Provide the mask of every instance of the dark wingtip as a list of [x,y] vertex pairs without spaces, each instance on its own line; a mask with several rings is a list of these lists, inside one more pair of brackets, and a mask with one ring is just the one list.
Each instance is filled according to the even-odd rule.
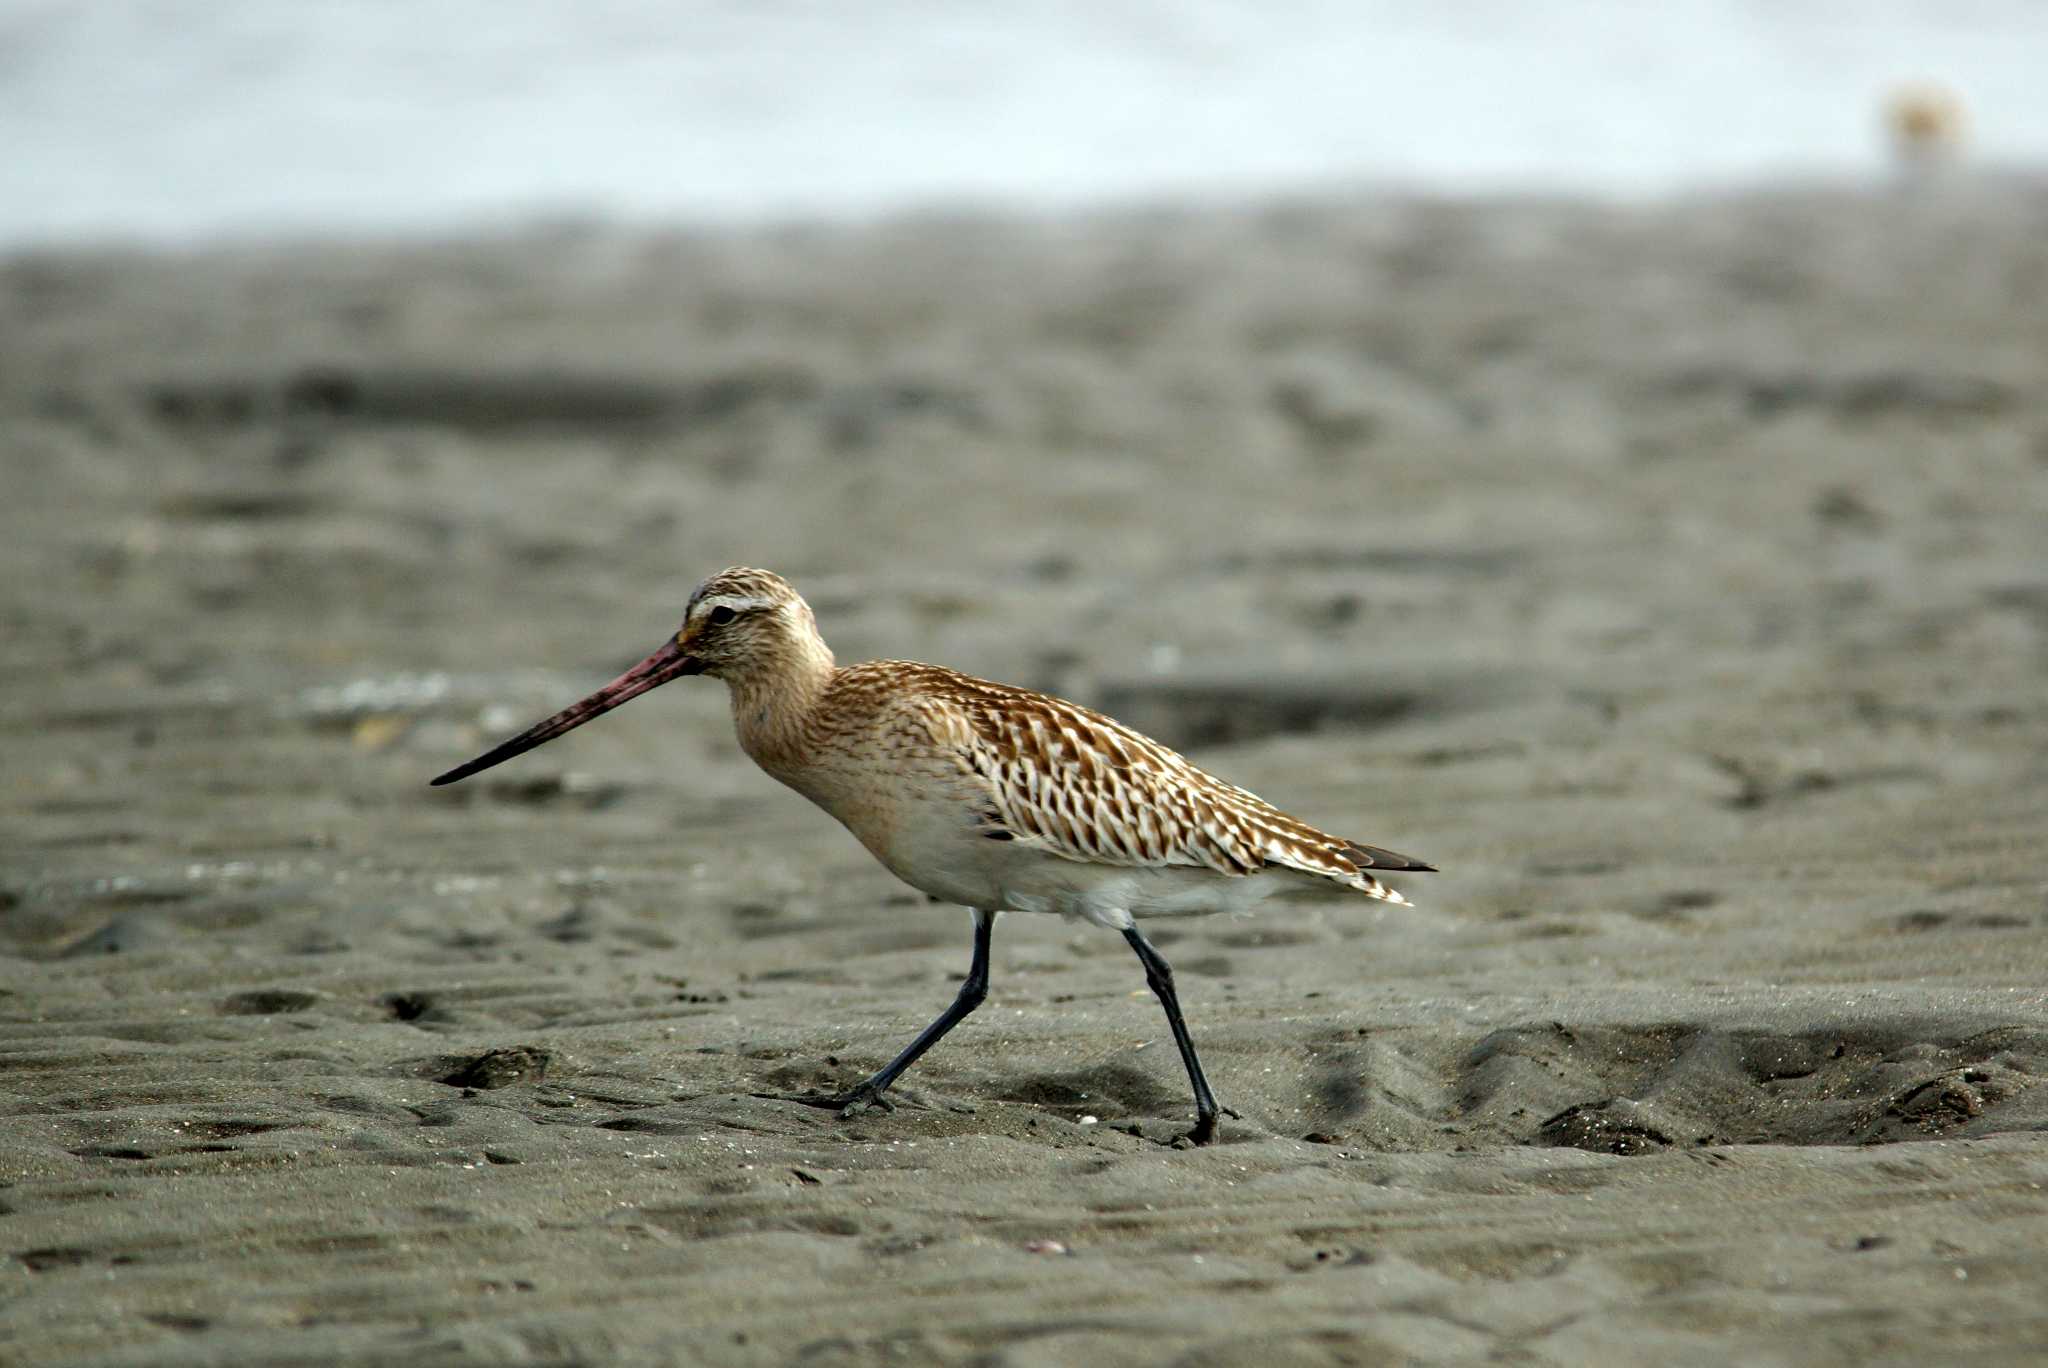
[[1367,845],[1359,842],[1348,842],[1345,852],[1364,861],[1366,867],[1376,872],[1439,872],[1436,866],[1386,849]]

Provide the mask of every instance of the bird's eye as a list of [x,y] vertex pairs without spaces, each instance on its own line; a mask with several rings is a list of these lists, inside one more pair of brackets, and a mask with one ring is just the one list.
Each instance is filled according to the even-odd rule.
[[729,607],[721,605],[713,609],[708,615],[708,622],[714,626],[723,626],[733,621],[736,616],[735,611]]

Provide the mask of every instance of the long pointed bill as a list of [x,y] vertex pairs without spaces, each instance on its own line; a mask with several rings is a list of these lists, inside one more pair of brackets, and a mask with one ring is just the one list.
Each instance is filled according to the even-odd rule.
[[472,760],[431,780],[434,787],[454,783],[541,745],[634,698],[677,677],[698,672],[701,663],[683,652],[673,637],[657,651],[596,692]]

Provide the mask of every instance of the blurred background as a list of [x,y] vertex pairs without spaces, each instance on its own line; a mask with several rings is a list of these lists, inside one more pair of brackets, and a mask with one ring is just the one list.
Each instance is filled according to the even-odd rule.
[[1775,4],[1751,0],[1459,4],[1078,1],[969,12],[947,4],[549,3],[545,0],[273,4],[265,0],[3,0],[0,20],[0,245],[94,238],[189,243],[220,234],[452,231],[556,215],[695,222],[873,214],[933,204],[1035,209],[1363,185],[1459,194],[1525,191],[1634,197],[1760,181],[1866,178],[1887,164],[1882,108],[1921,82],[1966,101],[1973,155],[1994,166],[2048,158],[2047,41],[2038,7],[2023,0]]
[[[0,3],[0,392],[10,433],[20,678],[153,692],[215,719],[169,767],[152,721],[153,800],[186,811],[185,776],[238,763],[218,729],[271,719],[295,756],[272,773],[370,800],[433,771],[646,650],[700,576],[734,561],[783,569],[812,595],[846,655],[914,654],[1086,698],[1188,747],[1314,737],[1317,788],[1353,804],[1387,726],[1441,725],[1420,750],[1459,755],[1519,726],[1575,747],[1629,695],[1716,660],[1754,696],[1699,697],[1749,727],[1775,669],[1816,676],[1943,611],[1996,661],[2035,538],[2015,517],[2038,464],[2048,30],[2031,3],[1513,5],[1067,3],[974,14],[935,4]],[[599,757],[652,778],[655,707],[530,762],[546,770]],[[697,690],[693,792],[757,792]],[[1677,765],[1712,791],[1749,784],[1757,761]],[[106,753],[63,754],[53,784],[106,782]],[[264,828],[273,795],[244,775],[226,782]],[[2003,568],[1963,570],[1942,559],[1965,545]],[[33,595],[53,564],[76,593]]]

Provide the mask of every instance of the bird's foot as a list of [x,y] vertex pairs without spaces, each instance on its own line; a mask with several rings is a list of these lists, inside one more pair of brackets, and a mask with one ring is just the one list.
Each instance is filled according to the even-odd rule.
[[[1184,1148],[1205,1146],[1214,1143],[1218,1113],[1199,1115],[1194,1127],[1171,1143],[1172,1148]],[[1242,1120],[1240,1114],[1227,1107],[1222,1107],[1219,1114],[1230,1116],[1234,1120]]]
[[836,1112],[843,1119],[850,1119],[870,1110],[893,1112],[894,1106],[883,1094],[883,1090],[864,1083],[839,1094],[810,1093],[797,1095],[774,1095],[776,1099]]

